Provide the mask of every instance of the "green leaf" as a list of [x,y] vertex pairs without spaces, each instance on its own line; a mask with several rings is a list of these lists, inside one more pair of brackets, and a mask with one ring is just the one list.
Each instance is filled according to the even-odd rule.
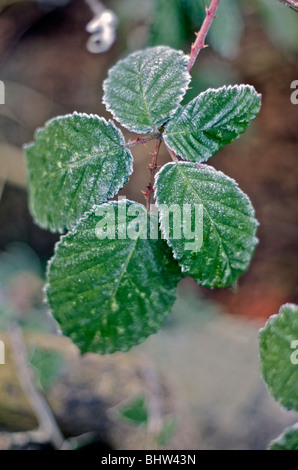
[[264,328],[260,330],[259,339],[261,369],[263,377],[273,397],[283,406],[288,409],[292,409],[298,411],[298,306],[293,304],[286,304],[281,307],[278,315],[274,315],[269,319]]
[[[254,211],[249,199],[239,188],[234,180],[206,165],[200,165],[192,163],[168,163],[159,172],[155,182],[157,204],[160,214],[162,232],[185,274],[191,276],[200,284],[206,287],[225,287],[233,284],[236,280],[248,267],[257,242],[255,235],[258,224],[254,217]],[[179,217],[174,215],[172,224],[167,222],[167,213],[172,204],[177,204],[183,215],[181,219],[184,225],[191,218],[192,235],[183,228],[181,235],[177,232],[179,225]],[[194,214],[197,206],[198,212]]]
[[54,350],[46,350],[38,347],[34,347],[30,352],[30,364],[33,369],[35,373],[36,380],[37,380],[42,390],[47,391],[57,382],[61,375],[64,367],[65,363],[63,355],[59,352]]
[[283,434],[273,441],[270,444],[268,449],[271,450],[298,450],[298,424],[297,422],[294,426],[287,428]]
[[139,395],[130,402],[118,408],[117,413],[121,418],[127,420],[132,424],[139,427],[143,427],[147,426],[148,422],[148,413],[147,402],[145,396]]
[[54,231],[62,231],[66,228],[70,229],[86,211],[91,209],[93,205],[102,203],[113,197],[123,186],[132,172],[132,166],[133,158],[131,152],[125,148],[125,142],[122,133],[115,127],[113,123],[95,115],[75,114],[58,117],[47,122],[44,128],[38,129],[35,135],[35,142],[25,146],[27,160],[29,184],[29,199],[31,211],[37,223],[42,227]]
[[103,102],[114,117],[121,125],[134,132],[139,133],[157,132],[158,128],[174,114],[188,87],[190,76],[186,68],[189,58],[181,52],[164,46],[158,46],[133,53],[123,60],[119,61],[109,72],[108,77],[103,84],[104,92]]
[[169,445],[170,442],[174,435],[177,430],[178,426],[177,418],[173,416],[169,416],[164,418],[162,428],[160,433],[156,437],[156,441],[159,446],[165,446]]
[[[160,239],[146,238],[147,222],[150,227],[148,234],[152,237],[158,236],[158,222],[156,214],[147,219],[145,206],[125,200],[111,202],[97,207],[95,212],[87,214],[72,231],[62,238],[56,247],[55,255],[49,265],[48,272],[47,298],[54,316],[66,336],[70,336],[83,353],[88,352],[111,353],[118,350],[125,351],[145,340],[149,335],[158,331],[175,300],[177,284],[181,277],[181,272],[165,242]],[[136,226],[139,233],[134,233]]]
[[204,162],[217,153],[221,148],[230,143],[246,130],[247,126],[256,116],[260,109],[260,96],[251,85],[237,85],[235,86],[225,86],[218,89],[210,89],[200,94],[188,104],[184,107],[180,107],[176,114],[167,124],[165,128],[164,138],[167,145],[178,155],[184,159],[196,162]]

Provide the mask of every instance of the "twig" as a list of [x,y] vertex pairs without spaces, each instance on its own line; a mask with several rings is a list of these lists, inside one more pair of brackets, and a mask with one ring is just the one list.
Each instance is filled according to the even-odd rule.
[[144,138],[137,138],[136,140],[127,142],[125,146],[125,148],[131,148],[139,144],[144,144],[150,141],[155,139],[159,139],[160,135],[161,134],[152,134]]
[[154,192],[154,179],[156,171],[158,167],[157,163],[160,149],[162,141],[162,139],[160,136],[157,143],[154,151],[152,154],[152,161],[150,166],[149,167],[150,174],[150,178],[149,182],[147,186],[147,190],[144,194],[146,199],[146,202],[147,212],[149,212],[152,199],[152,196]]
[[216,12],[221,0],[211,0],[210,7],[206,9],[206,16],[204,21],[200,30],[196,35],[197,37],[195,42],[192,47],[189,61],[187,69],[189,73],[192,68],[201,49],[205,48],[205,40],[213,20],[216,16]]
[[293,9],[297,11],[298,11],[298,0],[280,0],[280,1],[288,6]]
[[178,163],[179,160],[178,159],[174,151],[172,151],[166,144],[166,148],[169,154],[174,162],[174,163]]
[[64,443],[64,438],[57,424],[50,407],[42,396],[37,390],[35,386],[31,375],[33,371],[29,370],[26,346],[24,340],[22,331],[16,323],[12,323],[10,330],[10,335],[12,346],[12,351],[16,367],[19,380],[23,391],[30,403],[35,413],[39,423],[39,431],[40,433],[48,436],[50,442],[52,442],[56,449],[60,449]]

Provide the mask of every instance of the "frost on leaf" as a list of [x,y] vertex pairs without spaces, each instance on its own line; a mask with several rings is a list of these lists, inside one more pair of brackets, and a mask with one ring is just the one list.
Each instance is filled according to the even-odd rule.
[[283,434],[269,444],[269,450],[298,450],[298,423],[297,423],[291,427],[287,428]]
[[260,355],[261,369],[263,377],[272,395],[280,404],[286,408],[298,411],[298,306],[294,304],[286,304],[281,307],[278,315],[274,315],[269,319],[264,328],[260,330],[259,337]]
[[104,95],[103,102],[119,123],[133,132],[142,133],[154,132],[175,112],[187,89],[190,81],[190,75],[186,70],[189,58],[181,52],[164,46],[160,46],[135,52],[117,63],[109,72],[108,78],[104,81]]
[[[181,272],[167,245],[158,235],[158,222],[156,214],[147,220],[146,209],[140,204],[123,200],[118,202],[110,202],[97,207],[95,212],[91,212],[82,218],[77,226],[57,244],[54,257],[49,265],[48,273],[47,297],[53,315],[58,322],[64,334],[70,337],[83,353],[87,352],[110,353],[120,350],[125,351],[144,340],[150,335],[158,331],[175,300],[177,284],[181,277]],[[106,224],[108,238],[103,238],[103,228]],[[147,229],[151,238],[146,236]]]
[[199,95],[187,105],[179,109],[173,118],[168,123],[165,129],[164,138],[167,145],[178,155],[184,159],[196,162],[204,162],[217,153],[221,148],[230,143],[246,130],[247,126],[256,116],[260,110],[261,98],[252,86],[244,85],[224,87],[217,89],[210,89]]
[[27,161],[29,185],[29,201],[32,214],[39,225],[52,231],[62,231],[66,228],[71,228],[87,210],[91,209],[93,205],[105,202],[116,194],[126,182],[132,172],[133,157],[130,151],[125,148],[125,141],[122,134],[113,123],[95,115],[75,114],[58,117],[47,122],[44,128],[38,129],[35,135],[35,141],[25,147]]
[[[165,165],[158,173],[155,184],[157,205],[160,212],[161,229],[166,239],[181,267],[184,274],[191,276],[200,284],[208,288],[231,286],[248,267],[257,242],[256,236],[257,223],[250,200],[239,188],[235,181],[210,167],[202,164],[199,169],[196,164],[183,162],[178,164],[172,163]],[[178,237],[168,229],[169,225],[165,223],[165,213],[163,205],[177,204],[181,207],[182,223],[187,213],[189,205],[203,206],[203,242],[199,250],[186,249],[188,241],[184,236]],[[197,224],[192,213],[192,225],[195,229]]]

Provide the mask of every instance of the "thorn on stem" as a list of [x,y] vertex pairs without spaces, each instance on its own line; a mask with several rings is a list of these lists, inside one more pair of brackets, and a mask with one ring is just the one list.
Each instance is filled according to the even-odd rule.
[[158,167],[156,163],[155,165],[149,165],[149,169],[151,173],[152,172],[155,171]]

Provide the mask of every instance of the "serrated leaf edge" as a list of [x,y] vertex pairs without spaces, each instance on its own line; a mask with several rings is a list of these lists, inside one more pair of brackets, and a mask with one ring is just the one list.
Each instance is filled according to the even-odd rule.
[[[102,102],[105,106],[108,112],[110,112],[115,120],[123,127],[127,129],[132,132],[139,134],[146,134],[152,132],[157,132],[159,127],[165,122],[169,121],[175,114],[179,108],[179,106],[188,89],[188,87],[191,81],[191,76],[187,70],[186,65],[184,74],[185,76],[187,84],[183,87],[180,88],[180,93],[176,101],[177,106],[172,111],[169,115],[167,119],[163,119],[162,121],[151,128],[144,129],[140,130],[140,127],[128,125],[128,126],[122,122],[122,119],[118,115],[112,108],[106,99],[106,89],[110,76],[110,72],[114,70],[120,63],[125,61],[129,58],[139,54],[145,55],[146,51],[151,50],[158,48],[170,49],[179,54],[187,58],[186,54],[181,50],[177,50],[167,46],[155,46],[153,47],[149,47],[145,49],[136,51],[117,62],[113,67],[109,69],[107,78],[103,81],[103,95]],[[142,95],[146,108],[147,110],[147,106],[145,98],[142,93]],[[151,122],[150,114],[148,110],[148,116]]]
[[[221,87],[217,88],[209,88],[198,95],[194,98],[188,103],[183,106],[179,106],[174,115],[167,121],[163,135],[164,140],[167,146],[173,151],[175,150],[171,146],[170,142],[168,142],[167,135],[173,135],[180,134],[185,135],[190,134],[184,131],[178,132],[167,132],[167,125],[171,123],[172,119],[174,119],[176,115],[180,113],[179,118],[186,110],[189,105],[198,99],[198,98],[211,92],[217,92],[231,90],[236,89],[240,90],[246,88],[250,89],[253,92],[255,92],[260,101],[259,106],[259,112],[261,107],[262,95],[257,92],[254,86],[246,84],[242,84],[238,85],[225,85]],[[203,158],[201,160],[197,160],[196,164],[207,160]],[[203,132],[205,129],[196,129],[195,133],[196,132]],[[240,139],[241,134],[239,134],[234,140]],[[185,161],[190,161],[182,156],[181,157]]]
[[262,358],[262,353],[261,349],[263,340],[263,335],[267,332],[267,328],[272,327],[274,328],[275,325],[279,320],[284,310],[290,309],[291,311],[295,309],[296,311],[298,308],[297,304],[292,303],[286,303],[281,306],[278,313],[271,315],[263,327],[259,330],[258,334],[259,350],[259,359],[261,375],[268,390],[270,394],[274,399],[284,409],[289,410],[293,409],[283,404],[281,400],[275,396],[275,394],[272,390],[272,386],[268,384],[265,378],[264,373],[264,368],[265,364]]
[[[48,299],[49,279],[49,272],[57,254],[59,247],[64,241],[67,237],[71,235],[75,235],[75,232],[79,224],[83,221],[88,219],[90,215],[94,214],[96,208],[102,205],[109,204],[113,204],[117,205],[127,203],[137,204],[143,207],[146,213],[146,207],[138,202],[127,199],[123,200],[117,201],[111,201],[104,203],[100,205],[94,205],[92,209],[86,212],[72,228],[69,232],[61,236],[59,240],[55,245],[54,249],[54,253],[47,263],[46,270],[46,282],[43,288],[43,301],[48,307],[47,312],[55,322],[57,326],[58,331],[62,334],[64,334],[58,322],[52,313],[50,304]],[[144,340],[144,338],[140,338],[139,342],[136,343],[128,349],[123,348],[122,350],[119,349],[102,354],[100,355],[112,354],[120,351],[125,352],[136,346],[140,345]],[[133,245],[133,249],[130,256],[128,261],[125,266],[127,268],[131,257],[136,247],[137,243],[141,236],[142,230],[140,230],[139,233],[140,234],[135,241]],[[171,306],[164,310],[164,320],[170,312],[172,308],[172,304]],[[88,353],[88,351],[83,351],[76,345],[82,354]],[[155,333],[152,333],[150,336],[157,334],[159,330]],[[177,290],[177,286],[175,288],[176,289],[175,296],[176,298]],[[118,288],[121,278],[117,285]],[[70,338],[75,345],[76,343]],[[121,277],[123,277],[124,271]],[[178,280],[177,284],[178,285],[179,281]]]
[[269,450],[271,450],[270,447],[276,445],[281,445],[281,446],[285,445],[286,434],[293,431],[296,431],[298,437],[298,422],[293,425],[288,427],[276,438],[269,443]]
[[[173,252],[173,257],[177,260],[183,274],[188,275],[188,270],[182,265],[180,263],[181,258],[177,254],[171,240],[167,238],[164,225],[161,213],[159,216],[160,226],[163,236],[169,246]],[[252,208],[252,212],[251,216],[255,219],[257,227],[259,226],[259,222],[255,217],[255,211],[248,196],[240,189],[238,184],[235,180],[219,170],[216,170],[212,167],[208,165],[204,165],[204,169],[221,174],[233,183],[242,193],[248,201]],[[179,168],[179,165],[194,166],[195,168],[196,163],[192,162],[180,161],[177,163],[169,162],[162,167],[156,175],[154,187],[155,191],[155,196],[158,207],[159,202],[158,199],[158,187],[157,189],[158,180],[162,171],[165,167],[170,166],[177,165]],[[227,260],[230,272],[231,272],[231,268],[230,261],[223,246],[222,247],[224,252]],[[212,218],[206,209],[204,203],[203,206],[209,218],[213,222]],[[221,244],[222,246],[222,241],[217,229],[216,230]],[[255,235],[255,246],[258,243],[258,239]],[[200,283],[200,285],[204,286],[204,283]],[[212,225],[216,226],[215,221]],[[200,195],[199,198],[201,200]]]
[[[126,145],[125,137],[120,129],[115,125],[114,121],[110,119],[108,120],[95,114],[80,113],[75,111],[75,112],[64,115],[60,115],[50,119],[45,122],[44,126],[39,127],[35,130],[34,134],[34,138],[36,138],[39,132],[42,132],[52,123],[59,120],[74,117],[72,116],[86,117],[89,119],[96,119],[101,122],[105,124],[111,124],[114,129],[117,133],[123,145],[124,150],[129,152],[130,156],[130,164],[128,167],[128,177],[123,177],[114,191],[108,193],[106,201],[101,203],[103,204],[116,195],[123,187],[126,183],[133,172],[133,163],[134,161],[132,153]],[[63,225],[63,227],[51,226],[45,223],[37,222],[36,215],[31,203],[29,203],[29,210],[36,224],[43,229],[47,230],[52,233],[57,233],[61,234],[65,233],[67,229],[69,234],[70,229]],[[29,149],[35,145],[35,140],[23,145],[23,150]],[[76,226],[81,220],[83,216],[76,220],[73,224],[72,228]],[[27,169],[27,180],[29,180],[28,176],[30,172],[28,165],[26,165]],[[92,213],[92,207],[82,215],[91,211]],[[115,149],[122,149],[121,145],[120,147],[115,147]],[[94,158],[93,156],[88,158]],[[50,178],[53,174],[49,176]]]

